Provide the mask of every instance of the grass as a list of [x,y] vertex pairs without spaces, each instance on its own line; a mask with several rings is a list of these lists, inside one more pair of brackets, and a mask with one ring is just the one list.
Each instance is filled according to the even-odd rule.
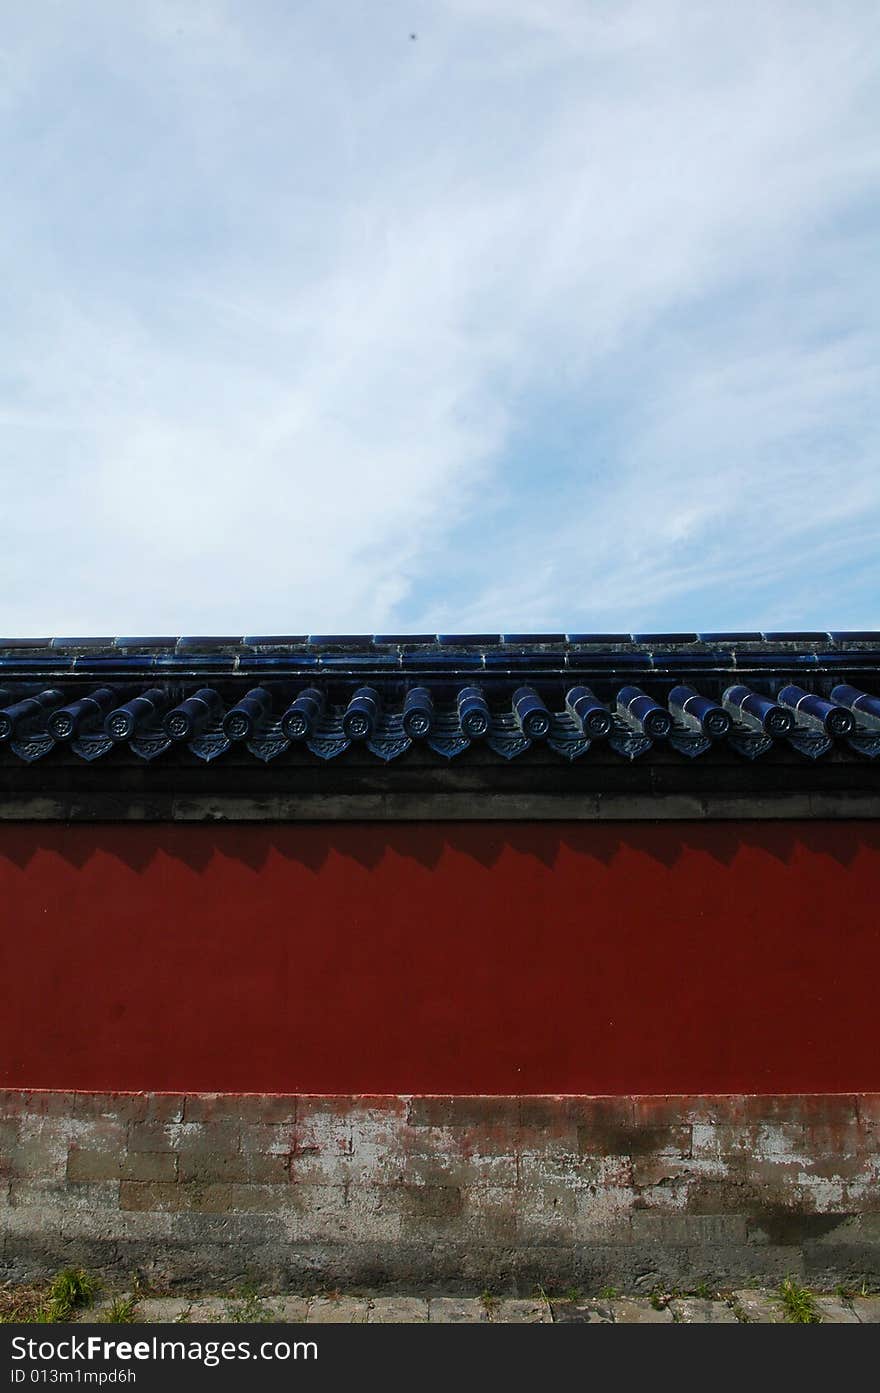
[[696,1284],[693,1289],[693,1295],[699,1299],[708,1300],[714,1300],[718,1298],[719,1293],[706,1281],[701,1281]]
[[480,1300],[488,1315],[492,1315],[497,1309],[500,1303],[500,1299],[486,1289],[481,1293]]
[[[255,1287],[246,1282],[234,1290],[233,1295],[236,1299],[226,1305],[226,1317],[229,1322],[252,1324],[273,1322],[276,1314],[262,1301]],[[339,1299],[340,1293],[336,1292],[331,1294],[332,1299]]]
[[875,1288],[866,1278],[859,1285],[846,1284],[840,1284],[835,1289],[835,1295],[846,1302],[851,1302],[858,1297],[867,1297],[874,1294]]
[[98,1285],[93,1277],[81,1268],[70,1268],[60,1271],[52,1280],[49,1290],[49,1306],[56,1313],[54,1318],[61,1321],[69,1320],[76,1310],[91,1305],[95,1297]]
[[6,1283],[0,1290],[0,1324],[23,1323],[63,1323],[74,1319],[77,1312],[91,1305],[97,1292],[98,1285],[94,1278],[82,1268],[69,1268],[58,1271],[47,1286],[37,1284],[15,1287]]
[[138,1301],[134,1295],[125,1295],[114,1298],[107,1311],[104,1318],[107,1323],[113,1323],[126,1324],[134,1321]]
[[813,1297],[809,1291],[801,1286],[792,1278],[786,1278],[782,1283],[779,1289],[779,1293],[787,1323],[819,1323],[820,1317],[816,1310]]

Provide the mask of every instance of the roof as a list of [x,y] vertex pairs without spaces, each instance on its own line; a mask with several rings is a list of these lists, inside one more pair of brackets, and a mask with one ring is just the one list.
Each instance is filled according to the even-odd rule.
[[232,753],[266,764],[308,760],[329,762],[365,752],[380,763],[405,762],[416,750],[441,763],[459,758],[477,747],[499,761],[511,761],[541,746],[563,765],[591,759],[598,749],[627,762],[663,749],[664,758],[708,758],[722,746],[738,759],[754,761],[783,746],[812,761],[830,754],[858,760],[880,756],[880,631],[747,633],[378,635],[22,638],[0,640],[0,763],[118,760],[123,749],[145,763],[188,757],[211,764]]

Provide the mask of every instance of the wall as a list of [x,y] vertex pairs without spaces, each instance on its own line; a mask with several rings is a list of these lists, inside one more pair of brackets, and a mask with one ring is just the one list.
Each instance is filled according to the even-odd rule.
[[210,826],[10,824],[0,827],[0,975],[7,988],[0,1020],[0,1086],[30,1089],[353,1094],[603,1094],[857,1092],[880,1089],[875,987],[880,973],[880,824],[871,822],[600,824],[572,823],[359,824]]
[[127,1283],[135,1270],[152,1287],[233,1285],[249,1279],[274,1291],[358,1284],[531,1291],[537,1282],[549,1290],[643,1289],[799,1276],[813,1286],[857,1285],[880,1275],[880,1096],[578,1098],[332,1097],[8,1093],[0,1096],[0,1275],[20,1280],[78,1262]]

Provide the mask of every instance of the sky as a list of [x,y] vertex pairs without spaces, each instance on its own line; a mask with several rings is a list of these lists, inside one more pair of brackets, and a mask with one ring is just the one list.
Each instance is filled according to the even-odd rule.
[[700,0],[138,0],[40,0],[5,8],[0,48],[0,630],[9,636],[880,628],[880,9],[873,0]]

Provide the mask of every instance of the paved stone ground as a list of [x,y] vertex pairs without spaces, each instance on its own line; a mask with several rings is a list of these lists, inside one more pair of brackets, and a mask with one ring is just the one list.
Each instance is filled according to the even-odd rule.
[[[786,1323],[785,1310],[777,1292],[747,1288],[711,1298],[691,1296],[630,1297],[626,1296],[514,1299],[484,1295],[480,1297],[439,1297],[325,1294],[320,1296],[238,1297],[141,1297],[134,1304],[134,1323],[367,1323]],[[814,1311],[821,1323],[880,1323],[880,1296],[813,1296]],[[84,1321],[106,1320],[110,1302],[104,1299],[79,1317]]]

